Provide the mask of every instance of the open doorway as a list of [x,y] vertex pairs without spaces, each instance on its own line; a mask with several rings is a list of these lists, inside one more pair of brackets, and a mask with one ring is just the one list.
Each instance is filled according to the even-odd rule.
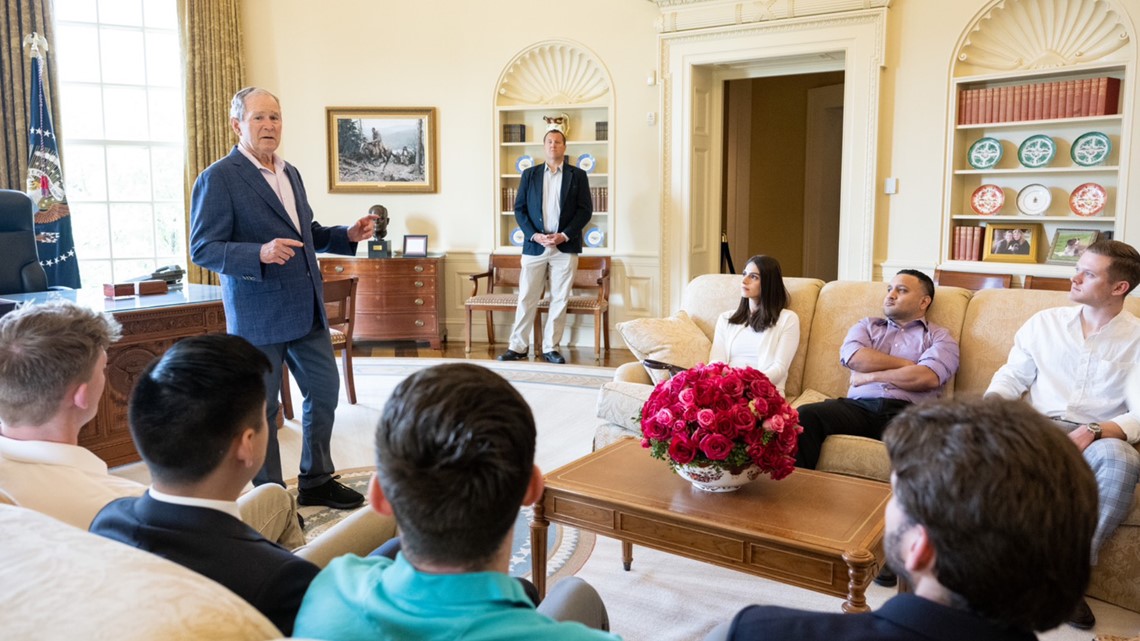
[[728,245],[736,272],[754,254],[767,254],[779,259],[786,276],[805,276],[830,281],[838,277],[842,162],[844,71],[825,72],[726,80],[724,86],[723,166],[721,228],[727,232]]

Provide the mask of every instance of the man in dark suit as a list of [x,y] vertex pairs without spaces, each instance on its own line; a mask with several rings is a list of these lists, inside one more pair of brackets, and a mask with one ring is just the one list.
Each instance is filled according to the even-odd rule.
[[[335,481],[329,444],[339,395],[339,382],[328,329],[316,251],[354,255],[358,241],[372,237],[375,215],[364,216],[350,227],[325,227],[316,222],[298,170],[276,155],[282,128],[279,102],[271,93],[251,86],[236,93],[231,104],[231,125],[240,140],[228,156],[214,163],[199,176],[192,191],[190,254],[196,264],[220,274],[228,332],[247,339],[267,356],[272,367],[265,377],[269,423],[276,421],[283,363],[287,362],[305,396],[298,502],[304,505],[325,505],[336,508],[352,508],[363,504],[363,496]],[[258,484],[283,481],[276,431],[271,431],[265,466],[253,481]]]
[[260,535],[238,518],[236,498],[263,464],[270,427],[266,420],[263,376],[271,367],[262,352],[238,336],[213,334],[181,340],[142,372],[131,395],[128,412],[131,434],[151,474],[154,483],[144,496],[118,499],[102,509],[91,524],[91,531],[174,561],[225,586],[257,608],[288,637],[302,599],[319,568]]
[[558,351],[566,321],[566,309],[578,257],[582,250],[582,233],[592,214],[592,201],[586,172],[565,162],[566,139],[562,129],[552,128],[544,135],[545,162],[522,173],[515,205],[515,218],[525,236],[521,266],[519,300],[508,348],[498,359],[505,361],[523,360],[527,357],[529,349],[529,334],[549,266],[551,302],[543,336],[545,361],[552,363],[564,363],[565,359]]
[[913,587],[913,593],[896,595],[875,612],[857,615],[810,612],[770,606],[748,606],[731,623],[714,629],[705,640],[813,639],[846,641],[877,640],[931,641],[949,639],[1034,641],[1036,631],[1046,631],[1064,622],[1082,596],[1090,574],[1090,546],[1097,519],[1097,489],[1093,474],[1077,449],[1051,421],[1023,402],[995,399],[927,403],[910,407],[894,420],[883,436],[891,460],[893,495],[886,508],[884,547],[888,564]]

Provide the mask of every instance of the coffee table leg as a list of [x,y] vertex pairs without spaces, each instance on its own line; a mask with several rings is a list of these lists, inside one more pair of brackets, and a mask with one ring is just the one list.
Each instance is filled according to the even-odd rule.
[[532,577],[532,581],[536,588],[540,599],[545,597],[547,572],[547,538],[549,522],[545,517],[544,512],[543,496],[533,505],[533,517],[531,525]]
[[846,613],[858,613],[871,611],[866,602],[865,591],[876,571],[875,556],[869,551],[862,549],[847,550],[842,556],[848,567],[849,578],[847,599],[842,605],[842,610]]
[[621,541],[622,551],[622,562],[625,571],[630,571],[633,559],[632,552],[632,543],[625,541]]

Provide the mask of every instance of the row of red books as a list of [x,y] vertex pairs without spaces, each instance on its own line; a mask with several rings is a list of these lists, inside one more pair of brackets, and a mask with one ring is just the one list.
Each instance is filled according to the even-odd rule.
[[954,235],[951,255],[953,260],[972,261],[978,261],[982,259],[982,246],[985,235],[985,228],[977,226],[956,226],[954,230]]
[[1120,79],[1111,77],[1100,77],[1083,79],[960,91],[958,97],[958,124],[975,124],[1038,120],[1119,114],[1120,88]]
[[[608,187],[594,187],[590,189],[592,201],[593,211],[598,212],[604,212],[608,211]],[[513,211],[518,189],[513,187],[503,187],[501,190],[501,207],[502,211]]]

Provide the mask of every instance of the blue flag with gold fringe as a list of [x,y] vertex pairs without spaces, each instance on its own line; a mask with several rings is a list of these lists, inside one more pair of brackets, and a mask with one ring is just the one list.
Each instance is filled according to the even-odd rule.
[[79,289],[81,282],[57,141],[51,117],[51,110],[43,89],[44,61],[46,42],[34,32],[25,40],[31,42],[31,73],[28,174],[26,191],[36,204],[35,227],[39,259],[46,272],[49,285],[59,285]]

